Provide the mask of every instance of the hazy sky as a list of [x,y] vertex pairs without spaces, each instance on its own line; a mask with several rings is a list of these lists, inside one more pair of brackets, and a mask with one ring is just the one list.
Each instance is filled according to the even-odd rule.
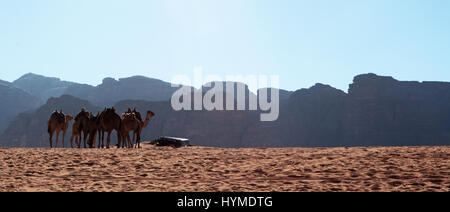
[[325,83],[346,91],[354,75],[371,72],[382,75],[389,75],[401,80],[450,81],[450,0],[203,0],[15,0],[11,1],[0,1],[0,79],[11,81],[26,73],[31,72],[77,82],[98,85],[104,77],[120,78],[135,75],[142,75],[169,81],[177,74],[192,76],[194,67],[203,67],[205,74],[217,74],[221,76],[228,74],[276,74],[280,76],[280,88],[292,90],[309,87],[318,82]]

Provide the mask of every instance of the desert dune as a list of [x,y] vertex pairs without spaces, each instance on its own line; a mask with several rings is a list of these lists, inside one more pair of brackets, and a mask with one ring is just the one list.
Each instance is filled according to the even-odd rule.
[[137,191],[190,192],[200,191],[213,192],[217,191],[246,192],[267,192],[352,191],[429,191],[450,192],[450,147],[381,147],[359,148],[266,148],[230,149],[199,147],[176,148],[166,147],[157,147],[147,144],[141,149],[30,149],[20,148],[0,149],[0,191],[74,191],[97,191],[132,192]]

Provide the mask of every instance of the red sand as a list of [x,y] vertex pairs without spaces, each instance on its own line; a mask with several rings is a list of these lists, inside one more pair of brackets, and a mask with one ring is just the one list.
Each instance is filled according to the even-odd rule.
[[450,192],[450,147],[387,147],[365,148],[310,148],[227,149],[196,147],[174,149],[169,147],[155,147],[147,144],[141,149],[0,149],[0,191],[235,191],[357,191],[431,191]]

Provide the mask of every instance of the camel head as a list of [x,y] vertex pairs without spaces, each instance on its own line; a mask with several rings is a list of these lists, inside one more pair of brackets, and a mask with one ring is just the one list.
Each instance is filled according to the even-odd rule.
[[155,116],[155,115],[152,111],[148,110],[147,112],[145,121],[142,122],[143,125],[141,127],[143,128],[147,127],[149,123],[151,118]]
[[67,123],[68,123],[73,120],[73,117],[69,115],[65,115],[66,124]]
[[148,112],[147,110],[147,117],[149,117],[150,118],[155,116],[155,112],[154,114],[153,112],[149,110]]

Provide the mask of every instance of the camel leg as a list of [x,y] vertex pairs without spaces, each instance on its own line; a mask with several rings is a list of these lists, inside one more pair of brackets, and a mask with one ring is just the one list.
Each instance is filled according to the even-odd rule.
[[84,148],[86,148],[87,144],[87,140],[86,142],[88,134],[87,132],[84,132]]
[[65,138],[66,130],[63,130],[62,143],[62,148],[65,148],[64,141],[65,143]]
[[55,148],[57,148],[59,138],[59,134],[60,132],[58,129],[56,132],[56,139],[55,144]]
[[102,141],[102,131],[100,130],[98,131],[99,135],[99,138],[98,143],[99,141],[98,148],[101,148],[102,144],[101,145]]
[[78,148],[80,148],[81,142],[80,144],[81,140],[81,136],[79,135],[77,135],[75,139],[76,139],[76,143]]
[[110,141],[110,139],[111,131],[108,131],[107,138],[107,147],[105,147],[109,149],[111,139]]
[[122,145],[122,148],[126,148],[127,146],[127,138],[126,134],[124,134],[120,137],[122,137],[122,143],[121,141]]
[[90,148],[95,148],[96,144],[96,141],[97,131],[95,131],[93,136],[92,143],[92,147]]
[[106,133],[102,130],[100,134],[100,139],[101,137],[100,141],[101,139],[101,148],[104,148],[104,133]]
[[87,142],[88,148],[92,148],[92,141],[93,137],[91,133],[89,133],[88,136],[88,141]]
[[98,130],[99,137],[98,138],[98,147],[96,148],[100,148],[101,146],[101,132],[102,131]]
[[53,131],[49,133],[50,135],[49,140],[50,144],[50,148],[52,148],[52,139],[54,132]]
[[102,140],[101,138],[102,142],[102,143],[101,147],[104,148],[105,147],[104,143],[105,131],[102,130]]
[[73,144],[74,134],[72,133],[70,140],[71,148],[73,148]]
[[121,136],[118,136],[121,138],[121,142],[118,142],[118,148],[124,148],[126,140],[125,136],[124,135],[123,133]]
[[140,148],[140,144],[141,138],[140,139],[140,134],[138,131],[137,135],[137,139],[136,142],[137,148]]
[[130,138],[129,140],[130,137],[128,131],[124,137],[125,141],[125,147],[128,148],[129,148],[130,144]]
[[129,133],[127,134],[128,148],[131,148],[131,141]]
[[123,148],[125,139],[124,138],[123,134],[121,132],[120,136],[118,133],[118,142],[117,147],[119,148]]

